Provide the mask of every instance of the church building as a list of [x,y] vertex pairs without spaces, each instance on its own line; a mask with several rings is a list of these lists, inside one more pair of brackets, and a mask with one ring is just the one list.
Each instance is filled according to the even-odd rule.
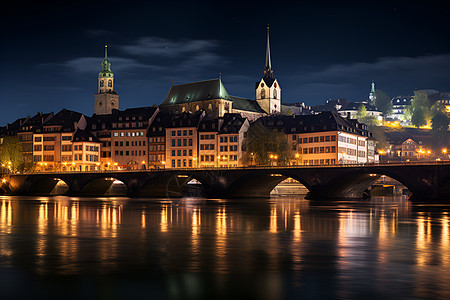
[[222,117],[227,113],[239,113],[241,116],[253,121],[263,116],[273,114],[277,114],[281,112],[281,88],[278,82],[274,77],[271,62],[269,35],[269,28],[267,28],[267,37],[266,60],[262,79],[256,83],[256,101],[254,100],[229,95],[229,94],[220,78],[172,86],[169,92],[160,107],[161,110],[174,114],[186,112],[196,112],[201,110],[215,118]]

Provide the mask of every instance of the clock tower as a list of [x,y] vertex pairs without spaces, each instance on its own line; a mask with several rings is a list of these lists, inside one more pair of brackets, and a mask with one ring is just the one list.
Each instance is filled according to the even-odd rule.
[[119,96],[115,90],[114,92],[114,75],[110,68],[111,64],[107,57],[107,45],[105,45],[105,57],[102,63],[102,69],[98,76],[98,93],[94,95],[95,101],[94,113],[98,115],[112,114],[112,109],[119,109]]
[[278,82],[273,76],[273,71],[271,65],[271,59],[269,37],[269,27],[267,27],[267,43],[266,56],[265,67],[263,71],[263,77],[260,81],[256,82],[255,88],[256,92],[256,100],[262,109],[268,114],[275,114],[281,112],[281,89]]

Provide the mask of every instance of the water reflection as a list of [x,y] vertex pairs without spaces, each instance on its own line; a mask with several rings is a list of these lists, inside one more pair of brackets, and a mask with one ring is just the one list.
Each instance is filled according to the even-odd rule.
[[[441,298],[450,297],[450,206],[413,205],[404,199],[374,199],[368,202],[325,202],[312,203],[302,198],[274,198],[267,200],[220,201],[192,199],[177,201],[111,198],[71,198],[60,196],[51,198],[36,197],[32,198],[0,197],[0,270],[15,269],[42,276],[50,275],[125,274],[141,271],[147,274],[200,274],[196,278],[198,286],[205,285],[212,278],[203,278],[201,274],[220,276],[237,275],[230,277],[217,277],[215,290],[229,286],[234,278],[252,286],[257,282],[267,285],[259,289],[268,295],[291,293],[330,298],[358,298],[370,291],[379,296],[398,297]],[[186,281],[173,277],[167,285],[186,285]],[[318,288],[325,283],[329,290]]]

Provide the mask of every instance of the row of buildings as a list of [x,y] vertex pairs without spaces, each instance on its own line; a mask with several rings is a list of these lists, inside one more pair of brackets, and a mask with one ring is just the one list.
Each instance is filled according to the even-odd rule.
[[64,109],[56,114],[45,114],[39,113],[32,117],[21,119],[7,126],[5,134],[18,136],[22,146],[25,159],[34,162],[35,171],[90,171],[95,170],[212,167],[234,167],[247,166],[253,163],[246,158],[247,133],[251,126],[258,124],[284,134],[292,154],[289,164],[319,165],[363,163],[375,162],[375,142],[366,127],[354,120],[345,119],[333,112],[326,112],[316,115],[276,115],[264,116],[251,123],[239,113],[226,113],[218,118],[203,111],[174,114],[165,111],[158,107],[143,107],[123,110],[113,110],[112,114],[88,116]]
[[[375,142],[366,126],[350,118],[345,118],[334,112],[324,112],[314,115],[310,114],[304,106],[281,105],[281,88],[273,73],[270,55],[269,32],[267,32],[266,61],[262,79],[255,84],[255,100],[230,95],[220,79],[216,79],[172,86],[161,105],[119,110],[119,94],[114,89],[114,77],[108,57],[106,48],[101,71],[98,76],[98,91],[94,98],[94,114],[90,116],[64,109],[57,113],[41,113],[17,120],[0,129],[0,135],[18,135],[26,161],[33,162],[36,171],[90,171],[94,170],[213,167],[238,167],[252,164],[247,150],[248,140],[247,132],[257,124],[284,134],[291,153],[288,164],[321,165],[363,163],[376,162]],[[277,164],[276,153],[266,153],[276,159],[272,163]]]
[[[389,121],[398,122],[403,125],[411,125],[410,115],[406,114],[407,109],[411,106],[413,100],[413,96],[397,96],[392,99],[392,112],[385,116],[377,107],[373,105],[375,97],[375,83],[372,82],[368,100],[354,102],[350,102],[343,98],[335,100],[328,100],[322,105],[318,105],[308,108],[308,112],[315,114],[325,111],[334,111],[338,113],[343,117],[356,118],[359,109],[361,105],[365,106],[367,111],[367,115],[375,117],[378,121]],[[450,117],[450,93],[429,89],[427,90],[420,90],[426,94],[431,105],[437,103],[439,103],[444,106],[448,117]]]

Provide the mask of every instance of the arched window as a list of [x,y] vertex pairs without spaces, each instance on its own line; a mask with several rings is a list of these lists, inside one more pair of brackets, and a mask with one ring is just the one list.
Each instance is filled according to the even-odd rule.
[[200,110],[199,109],[199,105],[196,105],[196,111]]
[[183,105],[182,109],[182,112],[185,112],[185,107]]
[[108,87],[112,87],[112,80],[109,80],[108,83]]
[[102,79],[100,82],[100,87],[103,87],[104,85],[104,81]]
[[265,89],[261,89],[261,98],[265,98]]
[[208,110],[211,111],[212,111],[212,106],[211,102],[208,106]]
[[276,99],[277,99],[277,91],[278,90],[274,89],[273,94],[273,98]]

